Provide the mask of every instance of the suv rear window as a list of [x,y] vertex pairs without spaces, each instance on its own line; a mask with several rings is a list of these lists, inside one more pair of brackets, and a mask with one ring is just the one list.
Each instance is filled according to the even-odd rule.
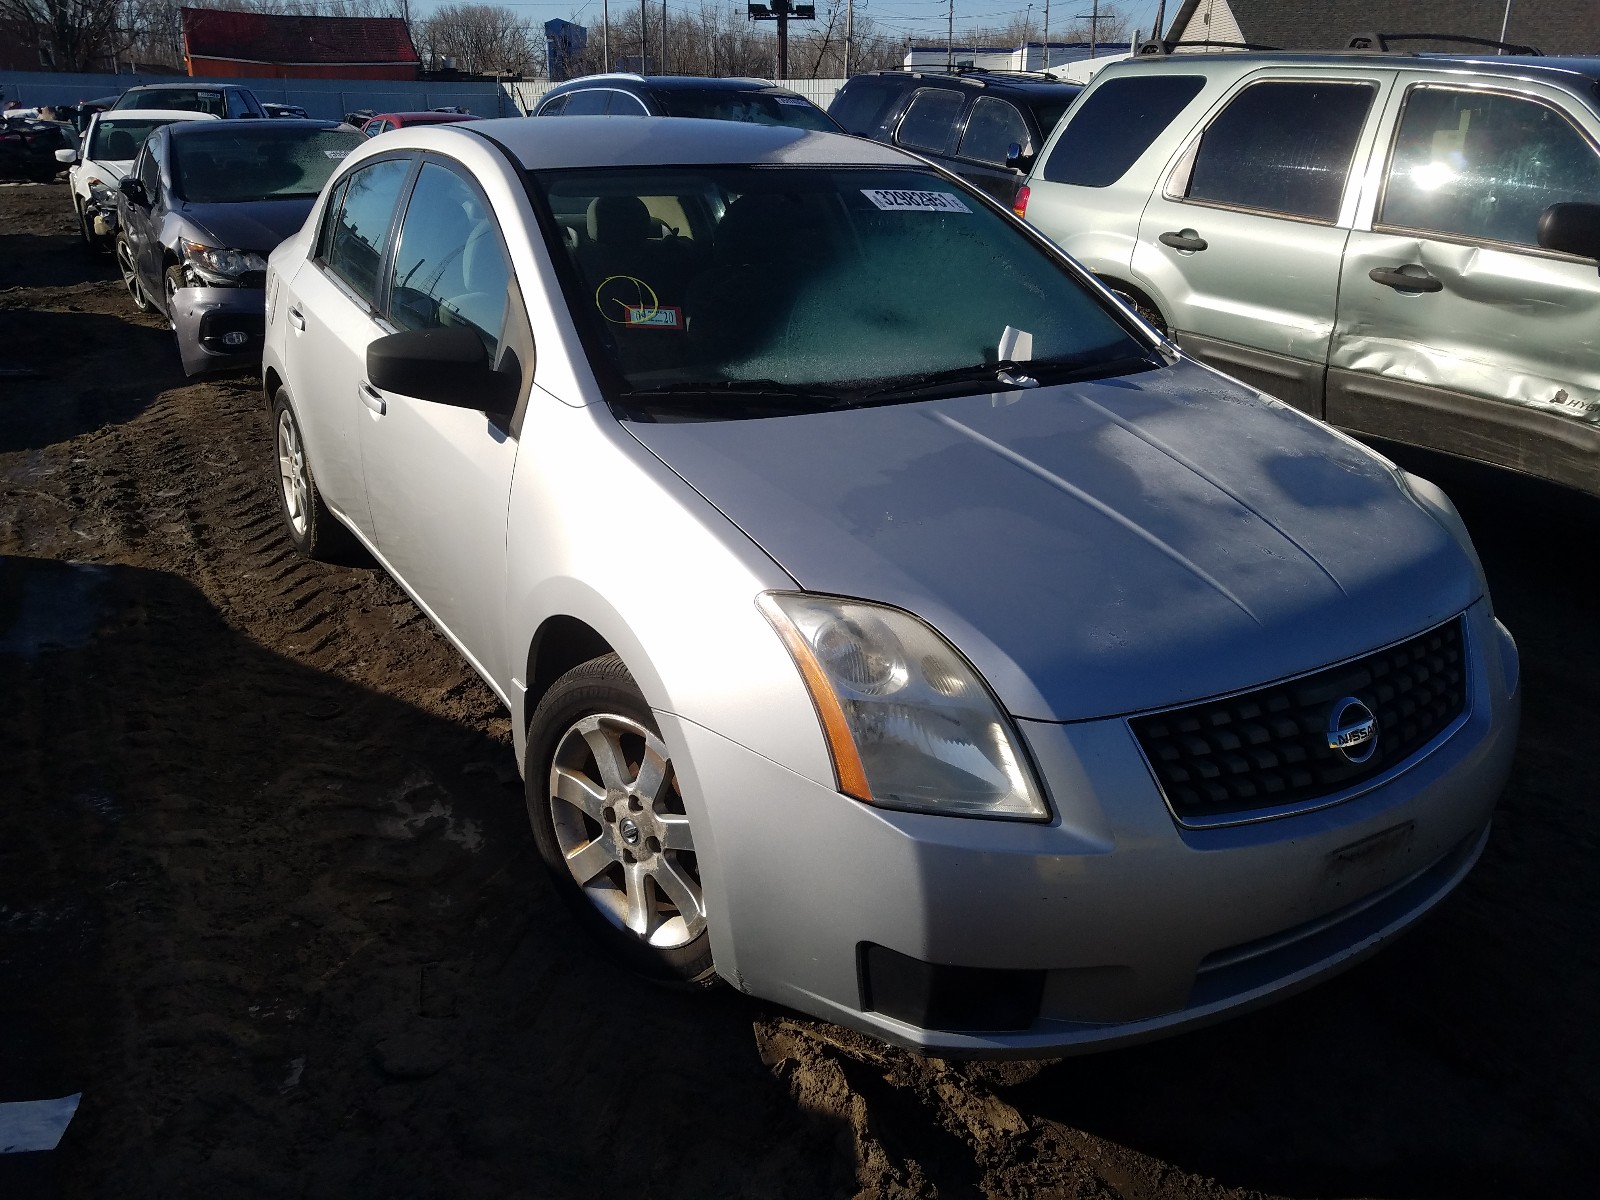
[[1192,199],[1327,221],[1336,220],[1354,150],[1377,90],[1374,84],[1284,81],[1252,84],[1236,95],[1202,135],[1185,195]]
[[895,137],[897,144],[942,154],[953,153],[955,125],[965,103],[965,94],[940,89],[924,88],[917,91],[900,122]]
[[858,134],[874,132],[889,108],[903,90],[898,81],[892,82],[870,77],[858,77],[847,82],[828,107],[828,114],[849,132]]
[[1120,179],[1184,107],[1199,94],[1205,83],[1204,77],[1160,74],[1108,80],[1091,94],[1076,111],[1056,143],[1043,169],[1045,181],[1091,187],[1107,187]]

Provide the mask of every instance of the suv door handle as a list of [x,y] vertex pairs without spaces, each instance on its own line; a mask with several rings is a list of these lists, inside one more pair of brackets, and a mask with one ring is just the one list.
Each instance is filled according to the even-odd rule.
[[1419,266],[1392,268],[1378,267],[1369,271],[1369,278],[1375,282],[1402,292],[1415,293],[1434,293],[1442,290],[1443,285],[1441,281],[1427,273],[1426,269]]
[[287,313],[289,321],[294,328],[300,331],[304,331],[306,327],[306,323],[303,314],[299,309],[291,307]]
[[1166,246],[1185,252],[1194,252],[1203,251],[1208,248],[1208,242],[1191,229],[1186,229],[1179,232],[1165,232],[1159,235],[1159,241]]
[[358,386],[358,391],[364,405],[378,416],[386,415],[386,403],[381,393],[369,383],[363,381]]

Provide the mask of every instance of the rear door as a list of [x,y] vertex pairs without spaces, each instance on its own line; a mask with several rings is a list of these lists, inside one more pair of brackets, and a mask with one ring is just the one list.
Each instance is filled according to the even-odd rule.
[[1600,433],[1600,275],[1594,262],[1543,250],[1537,244],[1538,217],[1549,204],[1576,201],[1600,204],[1600,123],[1594,111],[1564,91],[1524,80],[1472,81],[1459,73],[1417,72],[1393,96],[1381,144],[1375,187],[1347,249],[1329,375],[1328,418],[1351,429],[1446,451],[1595,489]]
[[385,332],[376,316],[387,246],[399,200],[414,167],[412,156],[403,154],[365,162],[334,186],[311,255],[285,283],[286,295],[279,301],[289,326],[283,357],[288,382],[319,487],[326,501],[371,542],[375,534],[362,476],[360,434],[374,401],[364,388],[366,345]]
[[1222,101],[1190,140],[1143,212],[1130,268],[1134,282],[1160,299],[1179,343],[1186,351],[1308,412],[1320,415],[1327,355],[1334,321],[1341,262],[1360,186],[1350,167],[1371,140],[1393,72],[1376,65],[1371,71],[1320,76],[1312,70],[1260,72],[1245,78]]
[[1001,96],[979,95],[974,101],[965,123],[956,152],[958,161],[952,165],[957,172],[1010,208],[1022,179],[1021,172],[1007,164],[1011,146],[1018,146],[1022,154],[1031,158],[1038,150],[1024,114],[1013,102]]

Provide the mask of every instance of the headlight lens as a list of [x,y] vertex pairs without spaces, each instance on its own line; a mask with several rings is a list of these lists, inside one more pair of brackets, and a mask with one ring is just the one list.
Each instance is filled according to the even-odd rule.
[[212,247],[183,239],[180,243],[186,264],[192,272],[205,282],[223,286],[236,285],[240,277],[248,273],[266,270],[266,261],[263,256],[252,252]]
[[1036,820],[1048,818],[1049,810],[1037,788],[1016,734],[976,671],[947,641],[918,619],[898,610],[865,603],[790,593],[766,593],[758,603],[795,658],[822,719],[841,791],[881,807],[938,814]]

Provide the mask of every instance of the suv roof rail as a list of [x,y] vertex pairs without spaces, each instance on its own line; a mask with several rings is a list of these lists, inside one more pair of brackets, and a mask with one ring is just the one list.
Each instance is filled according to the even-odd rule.
[[1470,36],[1439,33],[1391,33],[1363,32],[1350,36],[1346,48],[1352,50],[1377,51],[1383,53],[1404,53],[1404,51],[1392,50],[1391,43],[1400,42],[1429,41],[1455,43],[1493,48],[1503,53],[1517,55],[1543,56],[1543,52],[1535,46]]
[[1241,41],[1209,40],[1181,43],[1163,40],[1151,39],[1140,43],[1134,52],[1135,57],[1169,55],[1176,53],[1180,46],[1186,50],[1207,51],[1213,49],[1263,51],[1283,51],[1284,47],[1273,45]]

